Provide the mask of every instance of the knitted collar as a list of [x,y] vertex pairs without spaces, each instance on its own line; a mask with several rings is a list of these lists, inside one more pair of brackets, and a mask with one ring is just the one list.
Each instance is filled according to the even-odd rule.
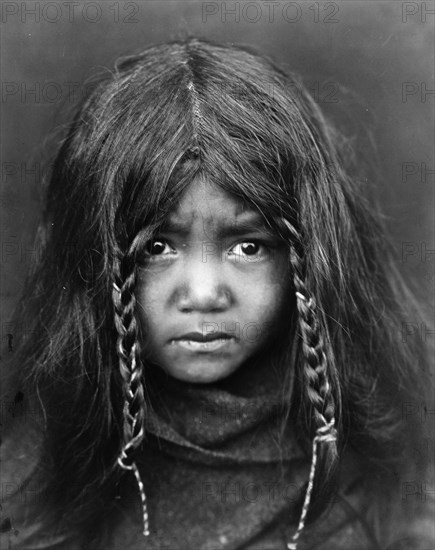
[[271,362],[259,361],[246,364],[225,380],[216,383],[203,385],[181,382],[167,375],[156,367],[151,374],[151,393],[152,409],[149,413],[146,427],[149,443],[156,444],[167,452],[189,460],[211,464],[228,463],[257,463],[280,462],[305,456],[296,442],[290,426],[282,427],[285,413],[283,390],[283,376],[278,367]]
[[[147,386],[152,407],[148,414],[143,452],[137,456],[137,463],[147,496],[150,532],[145,545],[152,550],[164,548],[187,548],[240,549],[252,539],[264,541],[264,547],[282,548],[294,532],[300,502],[309,472],[309,462],[299,446],[292,432],[291,421],[284,424],[285,412],[283,405],[283,376],[271,361],[247,362],[232,376],[217,383],[203,385],[186,383],[173,379],[157,368],[148,371]],[[143,546],[137,490],[133,476],[128,476],[118,498],[124,523],[109,535],[114,547],[121,543],[135,549]]]

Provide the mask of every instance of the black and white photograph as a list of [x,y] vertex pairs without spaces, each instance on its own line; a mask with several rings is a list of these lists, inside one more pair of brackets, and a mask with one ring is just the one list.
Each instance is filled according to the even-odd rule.
[[435,1],[369,0],[3,0],[0,6],[1,155],[0,218],[1,271],[0,280],[1,379],[0,398],[0,549],[5,550],[435,550],[435,80]]

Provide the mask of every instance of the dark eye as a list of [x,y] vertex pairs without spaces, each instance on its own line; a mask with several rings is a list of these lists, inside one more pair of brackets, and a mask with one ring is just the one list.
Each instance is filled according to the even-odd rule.
[[150,241],[146,246],[146,250],[147,254],[155,256],[160,255],[164,255],[169,254],[173,251],[172,250],[169,245],[165,241],[161,240],[153,240],[155,241]]
[[260,247],[260,243],[256,242],[245,242],[237,244],[233,247],[232,252],[233,254],[237,255],[254,256],[258,254]]

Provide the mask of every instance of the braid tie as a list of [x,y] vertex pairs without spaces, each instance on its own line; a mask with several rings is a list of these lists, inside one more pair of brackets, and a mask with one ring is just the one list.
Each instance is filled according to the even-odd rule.
[[[115,324],[118,334],[116,345],[116,351],[118,356],[119,370],[121,375],[124,400],[123,413],[123,440],[122,447],[117,463],[124,470],[133,471],[135,476],[141,498],[143,522],[143,535],[149,536],[149,526],[146,495],[139,471],[133,458],[135,452],[143,441],[144,435],[144,424],[146,412],[146,407],[142,377],[142,363],[140,357],[140,347],[138,339],[138,324],[135,313],[136,301],[134,291],[136,283],[136,270],[133,262],[129,273],[122,282],[120,263],[116,263],[115,270],[117,280],[113,284],[112,298],[114,306],[114,316]],[[127,264],[128,254],[123,262]]]
[[292,537],[291,542],[287,543],[287,550],[297,550],[298,540],[305,526],[305,522],[310,504],[316,469],[319,443],[335,443],[337,438],[336,431],[334,427],[334,418],[329,423],[317,429],[316,435],[313,440],[312,455],[312,459],[308,483],[299,523],[296,531]]

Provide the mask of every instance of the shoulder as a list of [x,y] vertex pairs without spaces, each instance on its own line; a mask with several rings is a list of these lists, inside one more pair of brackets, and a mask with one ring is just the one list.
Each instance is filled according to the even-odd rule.
[[2,403],[2,440],[0,450],[1,467],[0,472],[1,489],[0,548],[10,548],[15,550],[52,549],[60,548],[65,549],[78,550],[77,546],[65,546],[65,538],[58,534],[53,533],[47,534],[43,526],[41,512],[44,508],[45,498],[45,492],[49,471],[48,464],[43,459],[44,439],[41,418],[27,406],[25,400],[4,399]]
[[43,477],[39,471],[43,442],[43,435],[32,413],[28,408],[24,400],[14,399],[3,399],[2,404],[2,440],[0,450],[1,467],[0,476],[2,494],[1,499],[1,536],[2,547],[18,547],[36,531],[36,523],[30,521],[31,511],[36,511],[43,492]]
[[333,492],[328,510],[320,519],[307,528],[303,548],[314,550],[428,550],[435,546],[434,520],[435,516],[435,502],[433,489],[400,471],[393,468],[377,469],[370,467],[356,456],[349,456],[344,462],[340,473],[337,490]]

